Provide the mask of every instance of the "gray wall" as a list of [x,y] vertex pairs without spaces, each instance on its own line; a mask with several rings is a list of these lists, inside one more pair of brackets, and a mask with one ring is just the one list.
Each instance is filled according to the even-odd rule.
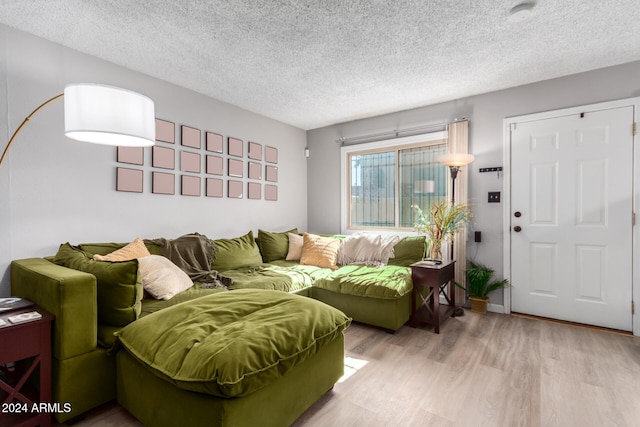
[[[151,148],[145,149],[144,193],[115,192],[116,148],[82,143],[64,137],[63,101],[56,101],[34,117],[19,136],[0,172],[0,297],[10,293],[8,266],[11,259],[55,254],[60,242],[129,241],[138,236],[145,238],[162,237],[170,238],[196,231],[213,238],[238,236],[259,228],[276,231],[297,227],[305,231],[307,223],[307,164],[304,154],[307,134],[302,130],[218,101],[6,27],[0,25],[0,120],[1,148],[25,117],[39,104],[62,91],[68,82],[94,82],[126,88],[145,94],[155,101],[156,116],[176,123],[243,139],[245,143],[249,140],[279,148],[278,201],[157,195],[151,194]],[[175,186],[179,193],[179,180]]]
[[[307,137],[311,155],[308,166],[308,225],[310,230],[326,233],[340,233],[340,146],[334,141],[341,137],[353,137],[449,121],[464,116],[470,120],[470,151],[477,157],[471,166],[463,170],[469,177],[469,199],[474,215],[473,229],[482,231],[482,243],[474,244],[472,238],[467,249],[468,258],[490,265],[501,275],[503,266],[503,204],[487,203],[487,191],[503,191],[503,177],[498,178],[496,173],[479,173],[478,168],[503,166],[503,119],[507,117],[613,100],[640,96],[640,61],[621,65],[490,93],[367,119],[359,120],[309,131]],[[495,304],[503,304],[503,297],[499,291],[492,295],[491,302]]]

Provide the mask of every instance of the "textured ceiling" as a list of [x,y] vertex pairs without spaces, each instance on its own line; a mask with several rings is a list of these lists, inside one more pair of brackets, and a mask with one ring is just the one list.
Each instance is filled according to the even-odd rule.
[[511,0],[388,0],[318,0],[314,1],[276,0],[185,1],[75,0],[0,0],[0,22],[15,28],[301,128],[308,129],[451,100],[640,59],[640,8],[637,0],[538,0],[529,18],[519,23],[507,20],[509,9],[520,2]]

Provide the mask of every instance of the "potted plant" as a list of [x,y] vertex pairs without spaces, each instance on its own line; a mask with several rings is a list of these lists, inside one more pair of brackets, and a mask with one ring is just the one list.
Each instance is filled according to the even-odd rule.
[[457,283],[455,284],[466,291],[471,305],[471,311],[478,313],[485,314],[487,310],[488,295],[495,290],[502,288],[509,285],[508,279],[504,279],[499,281],[492,281],[494,270],[487,266],[471,261],[466,272],[466,288]]
[[454,235],[459,231],[463,230],[466,224],[470,221],[472,214],[466,205],[460,204],[455,204],[445,199],[440,200],[431,204],[426,212],[416,205],[411,206],[416,212],[416,218],[414,223],[414,227],[417,232],[425,234],[428,238],[426,242],[428,259],[434,260],[438,260],[442,259],[442,245],[444,241],[448,241],[453,242]]

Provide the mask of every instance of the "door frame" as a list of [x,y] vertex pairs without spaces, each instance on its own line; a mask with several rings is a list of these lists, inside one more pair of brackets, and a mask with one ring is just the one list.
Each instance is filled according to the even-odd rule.
[[[511,150],[510,129],[512,124],[576,114],[584,112],[632,106],[634,110],[634,122],[638,128],[637,124],[640,120],[640,97],[635,97],[619,100],[592,104],[511,117],[503,118],[503,173],[504,179],[503,198],[504,202],[503,209],[503,277],[511,280]],[[633,190],[632,199],[633,212],[638,214],[635,224],[632,228],[632,299],[633,304],[640,294],[640,259],[635,255],[640,254],[640,244],[638,230],[640,223],[640,150],[636,149],[636,144],[638,140],[638,131],[636,130],[633,140]],[[640,303],[632,316],[632,328],[634,336],[640,336]],[[510,287],[503,288],[504,313],[511,314],[511,296]]]

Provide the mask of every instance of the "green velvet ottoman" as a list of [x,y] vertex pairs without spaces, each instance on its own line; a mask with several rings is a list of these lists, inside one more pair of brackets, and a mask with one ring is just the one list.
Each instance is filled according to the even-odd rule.
[[117,388],[118,402],[133,415],[149,427],[172,427],[180,425],[221,427],[226,426],[287,426],[292,424],[298,417],[324,394],[329,391],[343,374],[344,366],[344,338],[340,337],[323,348],[311,358],[294,368],[277,381],[264,388],[246,396],[235,398],[223,398],[201,393],[183,390],[154,375],[133,358],[127,351],[120,351],[117,356]]
[[118,402],[147,426],[288,426],[334,385],[344,373],[344,331],[352,321],[344,313],[319,301],[278,291],[258,290],[236,290],[203,297],[170,307],[137,320],[118,332],[116,367]]

